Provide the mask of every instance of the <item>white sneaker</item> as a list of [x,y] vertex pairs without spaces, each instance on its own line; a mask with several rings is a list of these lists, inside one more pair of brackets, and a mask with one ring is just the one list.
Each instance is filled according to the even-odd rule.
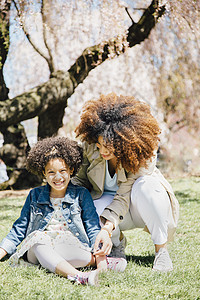
[[154,263],[153,266],[153,270],[158,271],[165,272],[172,271],[173,269],[173,265],[170,257],[168,252],[166,248],[160,248],[158,252],[155,255]]
[[119,272],[123,272],[125,269],[127,265],[127,263],[126,259],[122,258],[109,257],[105,258],[107,259],[107,268],[114,271]]
[[73,275],[68,275],[67,278],[71,281],[78,284],[84,285],[97,286],[98,284],[98,272],[97,270],[93,270],[95,271],[85,272],[81,274]]

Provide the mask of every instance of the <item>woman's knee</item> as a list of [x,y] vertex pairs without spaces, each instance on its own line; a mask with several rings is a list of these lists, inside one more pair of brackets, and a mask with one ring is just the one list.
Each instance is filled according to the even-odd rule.
[[131,197],[134,201],[138,199],[139,199],[141,202],[143,198],[144,201],[151,201],[154,199],[159,197],[159,198],[163,196],[166,197],[166,191],[162,185],[157,179],[150,175],[146,175],[138,178],[133,185],[131,195]]

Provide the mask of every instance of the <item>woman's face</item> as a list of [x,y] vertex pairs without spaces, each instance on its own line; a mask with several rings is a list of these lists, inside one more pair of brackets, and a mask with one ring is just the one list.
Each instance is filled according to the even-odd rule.
[[102,136],[99,136],[98,139],[98,143],[97,141],[96,145],[99,149],[101,156],[106,160],[112,160],[110,159],[115,158],[115,156],[112,150],[108,149],[105,145],[105,143]]
[[64,197],[65,195],[66,190],[70,180],[70,176],[71,172],[69,168],[63,159],[55,158],[56,159],[51,159],[47,164],[45,168],[45,173],[46,179],[48,183],[51,187],[51,192],[54,196],[55,197]]

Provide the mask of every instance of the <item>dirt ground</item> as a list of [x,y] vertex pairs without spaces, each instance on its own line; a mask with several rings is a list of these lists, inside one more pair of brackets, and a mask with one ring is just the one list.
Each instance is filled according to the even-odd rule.
[[30,190],[31,189],[26,189],[28,190],[10,190],[0,191],[0,199],[3,198],[9,197],[7,198],[16,197],[24,197],[22,196],[26,197],[28,194]]

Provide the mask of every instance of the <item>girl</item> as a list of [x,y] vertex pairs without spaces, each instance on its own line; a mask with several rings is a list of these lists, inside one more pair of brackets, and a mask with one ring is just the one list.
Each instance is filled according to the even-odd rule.
[[[95,285],[98,278],[98,272],[107,268],[119,270],[121,261],[107,260],[105,256],[93,255],[92,251],[96,237],[100,230],[99,219],[89,192],[84,188],[73,185],[70,181],[70,177],[76,173],[82,161],[82,151],[76,142],[63,137],[52,137],[39,141],[30,151],[27,160],[27,170],[37,175],[43,175],[46,179],[47,185],[38,187],[31,190],[22,209],[20,217],[15,222],[11,230],[6,237],[2,241],[0,245],[0,260],[8,253],[9,255],[13,254],[10,259],[13,265],[18,264],[19,258],[25,256],[28,262],[34,264],[39,264],[50,271],[70,279],[80,284],[84,284]],[[96,271],[86,272],[82,272],[76,269],[84,266],[97,266]]]
[[108,254],[111,250],[112,245],[109,238],[112,234],[113,247],[110,256],[125,257],[125,252],[126,240],[121,231],[136,228],[143,228],[150,233],[153,242],[155,246],[155,257],[153,269],[159,271],[168,271],[172,270],[172,263],[166,246],[168,241],[172,239],[177,224],[179,207],[177,200],[170,185],[156,167],[156,154],[158,147],[160,129],[157,122],[150,112],[150,107],[143,102],[138,101],[131,97],[118,96],[113,93],[106,96],[102,96],[97,100],[88,101],[85,105],[81,117],[81,121],[75,131],[78,137],[79,135],[83,141],[84,155],[84,160],[79,172],[73,180],[73,183],[87,187],[91,192],[98,213],[101,217],[102,224],[102,229],[97,237],[94,249],[97,249],[99,241],[104,245],[98,254]]

